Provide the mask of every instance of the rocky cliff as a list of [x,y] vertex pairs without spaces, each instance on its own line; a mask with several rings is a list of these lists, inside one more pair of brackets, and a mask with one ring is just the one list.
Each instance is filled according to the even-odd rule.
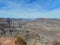
[[[16,37],[18,35],[24,35],[28,43],[28,44],[31,43],[33,43],[29,45],[41,45],[43,44],[44,45],[54,45],[51,43],[56,42],[60,43],[60,19],[53,19],[43,18],[39,18],[32,20],[22,19],[8,18],[0,18],[0,36],[12,37]],[[32,41],[33,41],[34,42],[32,42]],[[37,44],[35,44],[35,43],[36,43]],[[58,43],[58,45],[59,45],[59,44]]]

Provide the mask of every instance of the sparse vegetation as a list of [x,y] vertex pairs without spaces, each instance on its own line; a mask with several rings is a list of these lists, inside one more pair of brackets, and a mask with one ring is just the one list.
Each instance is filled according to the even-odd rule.
[[27,44],[23,36],[18,36],[16,39],[15,43],[19,45],[27,45]]

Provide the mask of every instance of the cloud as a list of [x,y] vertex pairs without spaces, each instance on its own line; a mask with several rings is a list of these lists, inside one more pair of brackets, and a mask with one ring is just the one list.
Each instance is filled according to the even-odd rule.
[[[60,1],[58,0],[1,0],[0,2],[0,6],[1,8],[5,9],[5,8],[12,9],[25,8],[30,9],[28,8],[32,9],[30,8],[34,9],[37,9],[38,10],[42,8],[42,10],[46,10],[44,11],[48,10],[52,10],[58,8],[60,8]],[[4,7],[4,8],[3,8],[3,7]]]
[[20,18],[32,18],[43,17],[44,18],[46,17],[49,18],[47,17],[52,18],[60,18],[59,13],[60,15],[59,11],[60,13],[60,0],[0,0],[0,17],[11,17],[15,18],[13,17]]

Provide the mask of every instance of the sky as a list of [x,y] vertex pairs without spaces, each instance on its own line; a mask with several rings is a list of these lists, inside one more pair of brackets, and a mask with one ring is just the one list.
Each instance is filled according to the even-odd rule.
[[60,18],[60,0],[0,0],[0,18]]

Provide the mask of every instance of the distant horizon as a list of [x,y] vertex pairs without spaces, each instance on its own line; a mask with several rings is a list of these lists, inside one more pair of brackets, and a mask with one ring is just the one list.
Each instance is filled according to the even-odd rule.
[[[60,18],[10,18],[13,19],[60,19]],[[0,17],[1,20],[1,18],[4,19],[3,17]],[[9,18],[7,18],[7,19],[8,19]],[[5,18],[5,19],[6,19],[6,18]]]

